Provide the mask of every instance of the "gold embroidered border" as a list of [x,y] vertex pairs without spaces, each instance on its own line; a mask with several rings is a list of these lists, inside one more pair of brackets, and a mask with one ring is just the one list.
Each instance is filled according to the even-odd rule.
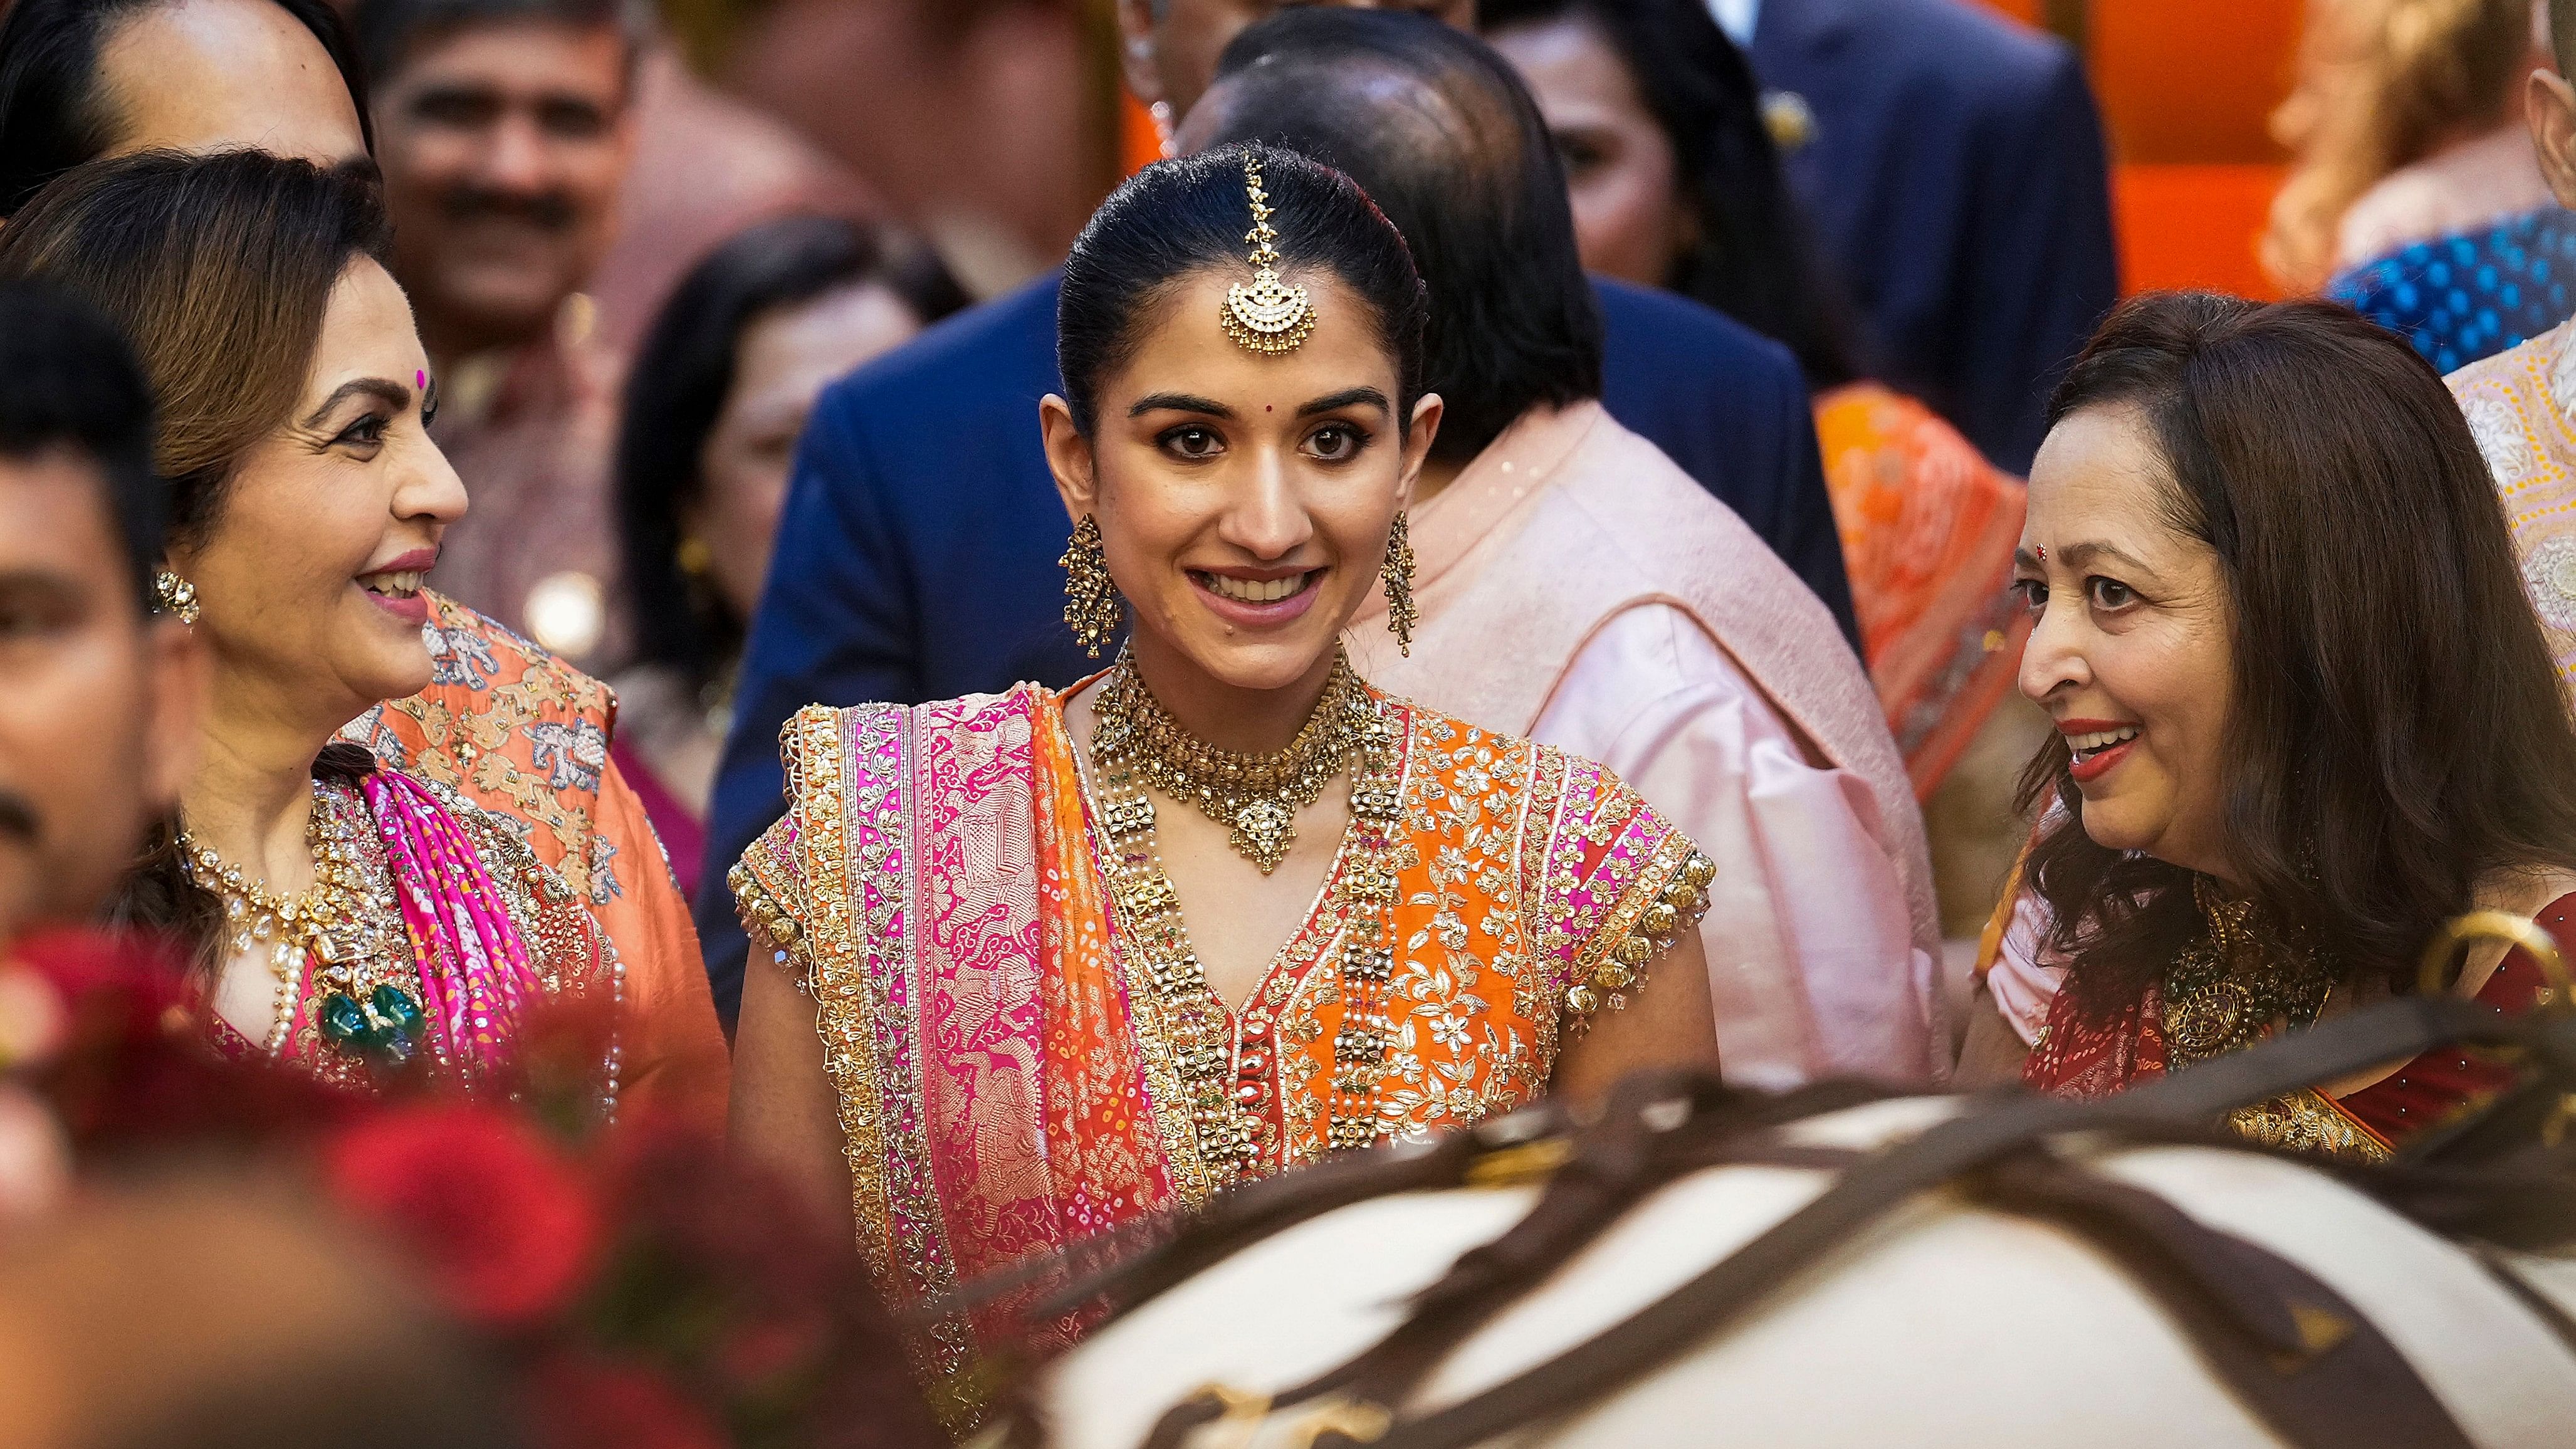
[[[1633,939],[1646,941],[1650,954],[1631,965],[1635,984],[1625,989],[1642,991],[1651,967],[1678,939],[1682,930],[1695,929],[1706,902],[1705,890],[1697,890],[1698,909],[1675,908],[1676,926],[1660,933],[1646,928],[1645,913],[1667,902],[1667,891],[1685,879],[1684,873],[1700,856],[1694,844],[1678,831],[1666,826],[1664,838],[1656,845],[1647,862],[1622,889],[1617,904],[1579,950],[1568,977],[1572,991],[1594,981],[1597,974],[1621,947]],[[1604,859],[1595,879],[1616,868],[1616,857]],[[1618,828],[1625,834],[1633,821],[1633,816]]]
[[1121,979],[1146,1081],[1150,1106],[1177,1200],[1185,1210],[1194,1211],[1206,1204],[1213,1186],[1189,1113],[1189,1095],[1179,1067],[1178,1054],[1158,996],[1133,953],[1124,947],[1128,932],[1103,865],[1107,853],[1098,821],[1101,815],[1088,758],[1065,725],[1060,695],[1045,702],[1052,728],[1066,736],[1065,757],[1073,760],[1085,815],[1079,837],[1087,858],[1080,865],[1089,871],[1109,925],[1105,946]]
[[1515,1009],[1533,1026],[1537,1074],[1542,1083],[1552,1079],[1559,1048],[1561,988],[1545,978],[1546,944],[1537,934],[1544,912],[1532,908],[1544,899],[1548,850],[1556,832],[1547,829],[1533,870],[1530,835],[1533,823],[1552,823],[1561,797],[1566,766],[1563,752],[1533,744],[1525,746],[1526,763],[1520,797],[1515,810],[1509,866],[1519,962],[1514,989]]
[[2364,1163],[2386,1163],[2393,1155],[2389,1144],[2329,1099],[2314,1090],[2303,1089],[2265,1102],[2237,1109],[2228,1116],[2229,1126],[2247,1139],[2273,1147]]

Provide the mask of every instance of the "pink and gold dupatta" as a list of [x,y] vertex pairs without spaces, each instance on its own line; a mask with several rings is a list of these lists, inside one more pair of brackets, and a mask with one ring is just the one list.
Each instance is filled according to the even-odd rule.
[[[799,921],[828,1066],[840,1100],[861,1245],[880,1288],[898,1309],[917,1307],[974,1278],[1206,1192],[1204,1179],[1176,1185],[1165,1149],[1183,1130],[1157,1121],[1126,993],[1108,948],[1108,919],[1084,845],[1079,785],[1059,712],[1035,685],[914,708],[885,705],[800,711],[782,737],[794,809],[744,857],[751,879]],[[917,1365],[943,1416],[954,1426],[974,1416],[975,1326],[952,1315],[914,1338]]]

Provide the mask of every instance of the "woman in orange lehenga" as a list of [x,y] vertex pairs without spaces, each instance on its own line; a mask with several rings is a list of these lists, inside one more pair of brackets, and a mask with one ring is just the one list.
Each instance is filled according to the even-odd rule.
[[[1233,146],[1147,169],[1102,207],[1067,265],[1058,344],[1068,393],[1041,408],[1049,457],[1072,517],[1067,619],[1095,647],[1134,603],[1134,636],[1111,670],[1069,690],[801,712],[784,733],[791,808],[731,875],[755,944],[782,969],[751,974],[739,1034],[736,1129],[747,1148],[822,1191],[851,1193],[861,1244],[889,1301],[914,1308],[966,1278],[1338,1150],[1470,1124],[1555,1089],[1591,1093],[1636,1066],[1715,1060],[1697,919],[1712,870],[1688,841],[1598,765],[1446,718],[1381,693],[1351,672],[1337,636],[1383,573],[1399,638],[1412,623],[1403,514],[1442,409],[1419,389],[1424,293],[1400,237],[1347,178],[1287,152]],[[975,1418],[968,1373],[991,1325],[953,1316],[925,1330],[918,1365],[954,1424]]]

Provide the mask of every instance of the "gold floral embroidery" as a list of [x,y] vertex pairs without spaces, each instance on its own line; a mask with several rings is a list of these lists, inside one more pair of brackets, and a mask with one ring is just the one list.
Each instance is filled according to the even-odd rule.
[[2259,1104],[2238,1109],[2229,1115],[2229,1125],[2246,1138],[2278,1148],[2366,1163],[2383,1163],[2391,1159],[2390,1145],[2316,1091],[2302,1090]]

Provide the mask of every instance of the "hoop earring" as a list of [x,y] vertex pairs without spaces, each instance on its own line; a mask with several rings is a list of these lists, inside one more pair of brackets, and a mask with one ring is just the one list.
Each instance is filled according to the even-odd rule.
[[1175,129],[1173,108],[1168,102],[1158,100],[1150,105],[1148,110],[1157,138],[1160,157],[1165,160],[1176,159],[1179,155]]
[[197,592],[192,584],[174,572],[165,569],[157,572],[153,580],[153,595],[159,611],[175,616],[185,625],[193,626],[199,621],[201,610]]
[[1389,609],[1389,629],[1397,637],[1401,654],[1409,658],[1411,636],[1420,618],[1413,594],[1415,556],[1409,541],[1409,525],[1406,513],[1400,509],[1391,524],[1386,555],[1382,563],[1381,574]]
[[1122,619],[1122,601],[1106,565],[1101,531],[1094,516],[1087,514],[1075,525],[1067,550],[1057,562],[1066,569],[1064,620],[1091,659],[1099,657],[1102,644],[1116,634]]

